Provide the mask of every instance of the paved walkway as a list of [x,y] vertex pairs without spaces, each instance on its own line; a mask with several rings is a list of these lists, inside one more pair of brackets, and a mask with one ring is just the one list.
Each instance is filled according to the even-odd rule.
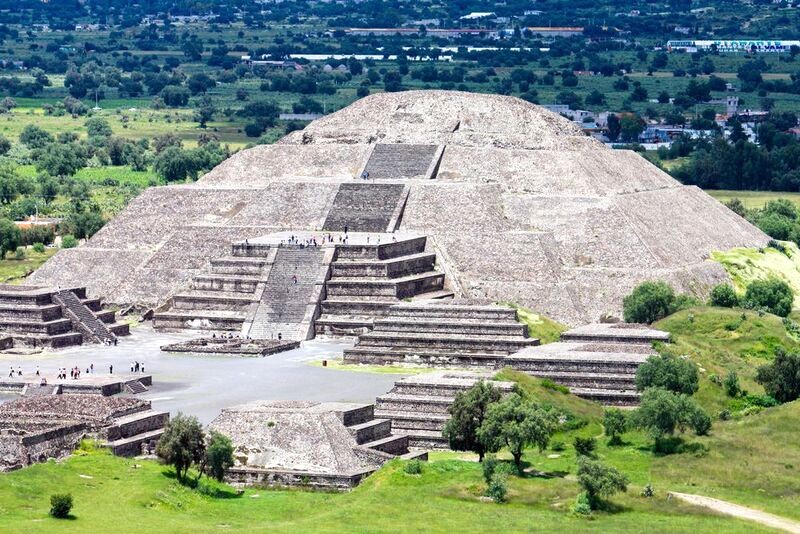
[[673,492],[669,492],[669,494],[685,502],[710,509],[720,513],[742,519],[753,521],[765,526],[797,534],[800,534],[800,522],[785,518],[718,499],[703,496]]

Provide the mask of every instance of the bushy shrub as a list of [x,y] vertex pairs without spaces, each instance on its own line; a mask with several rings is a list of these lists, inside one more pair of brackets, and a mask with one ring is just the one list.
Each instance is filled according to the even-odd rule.
[[738,397],[741,393],[741,388],[739,382],[737,373],[734,371],[729,371],[724,380],[724,386],[726,393],[729,397]]
[[569,388],[560,384],[555,383],[550,379],[545,378],[540,381],[541,386],[544,388],[560,392],[565,394],[569,394]]
[[710,417],[704,410],[698,408],[692,411],[690,415],[690,425],[694,430],[697,435],[702,436],[707,435],[713,425]]
[[20,246],[16,248],[14,256],[14,259],[18,260],[22,260],[26,257],[26,253],[25,248]]
[[607,408],[604,413],[604,418],[603,425],[605,430],[605,434],[609,437],[609,444],[613,445],[617,445],[621,443],[621,436],[625,431],[627,422],[625,414],[618,408]]
[[641,496],[647,498],[651,498],[655,496],[655,492],[654,489],[651,484],[648,483],[643,489],[641,493]]
[[488,485],[486,493],[495,503],[503,503],[506,501],[507,493],[507,485],[508,475],[499,471],[498,473],[493,474]]
[[409,461],[405,463],[403,469],[406,474],[414,475],[418,475],[422,473],[422,461],[415,459]]
[[771,363],[760,367],[757,372],[756,381],[763,386],[767,394],[782,403],[794,401],[800,396],[800,355],[787,353],[781,348],[777,348],[775,360]]
[[732,308],[739,305],[739,299],[731,285],[726,283],[715,285],[710,294],[709,303],[712,306]]
[[624,320],[629,323],[652,323],[672,313],[675,297],[672,287],[662,281],[649,281],[639,285],[627,296],[623,300],[623,310]]
[[62,519],[69,517],[69,515],[73,506],[73,499],[71,494],[55,494],[51,495],[50,500],[51,507],[49,512],[53,517]]
[[33,250],[38,253],[44,253],[46,249],[45,245],[40,242],[38,242],[33,244]]
[[793,301],[793,294],[791,289],[787,283],[776,278],[771,278],[767,280],[758,280],[751,283],[747,288],[744,300],[746,306],[756,309],[764,309],[771,313],[783,317],[788,316],[792,309]]
[[577,474],[579,482],[586,492],[591,509],[597,509],[601,503],[601,499],[607,498],[620,491],[625,492],[627,488],[628,481],[627,477],[615,468],[587,458],[582,457],[578,459],[578,469]]
[[587,516],[591,515],[592,510],[590,502],[589,497],[586,491],[581,491],[578,495],[574,504],[572,508],[572,513],[579,515]]
[[638,368],[635,379],[637,390],[642,391],[651,387],[660,387],[678,393],[690,395],[697,391],[699,387],[698,373],[696,365],[688,359],[680,358],[667,354],[657,354],[651,356]]
[[591,437],[583,438],[578,436],[574,438],[573,444],[575,451],[578,456],[594,457],[596,446],[597,444],[595,438]]
[[61,243],[61,247],[66,249],[78,247],[78,243],[77,239],[73,236],[68,234],[62,237]]

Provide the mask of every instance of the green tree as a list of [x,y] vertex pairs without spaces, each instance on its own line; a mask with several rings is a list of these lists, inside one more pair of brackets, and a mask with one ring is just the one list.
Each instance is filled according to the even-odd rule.
[[64,519],[69,517],[73,504],[73,499],[71,494],[68,493],[64,494],[53,494],[50,498],[51,507],[49,512],[51,516],[60,519]]
[[108,122],[104,119],[100,117],[91,117],[86,121],[85,126],[89,137],[101,137],[106,138],[111,136],[113,132]]
[[699,387],[698,373],[696,365],[688,359],[678,358],[668,354],[656,354],[650,356],[637,370],[635,381],[637,389],[641,391],[653,387],[663,388],[676,393],[691,395],[697,391]]
[[78,246],[78,241],[72,234],[67,234],[62,237],[61,244],[61,248],[67,249],[74,248]]
[[33,124],[28,124],[21,132],[19,136],[19,141],[31,149],[41,148],[48,144],[53,142],[54,140],[53,136],[40,127]]
[[556,426],[555,416],[550,412],[545,410],[531,400],[523,397],[517,393],[511,393],[500,401],[490,405],[486,413],[486,417],[477,432],[477,437],[484,445],[486,452],[494,452],[505,446],[511,452],[516,468],[521,471],[521,458],[526,447],[533,445],[537,446],[540,452],[545,449]]
[[672,313],[675,300],[675,295],[671,286],[662,281],[648,281],[639,285],[627,296],[623,300],[623,310],[624,320],[629,323],[652,323]]
[[166,463],[174,467],[179,480],[184,481],[189,468],[193,465],[201,463],[205,457],[205,436],[202,426],[196,418],[179,413],[167,423],[156,448],[156,454]]
[[489,382],[481,380],[467,390],[457,393],[453,403],[448,410],[451,416],[445,425],[442,434],[447,439],[452,450],[465,451],[471,451],[477,453],[481,463],[487,451],[482,441],[478,439],[477,433],[485,418],[488,407],[501,399],[501,392]]
[[196,161],[191,152],[172,146],[163,150],[156,158],[153,166],[156,173],[168,182],[183,181],[188,177],[195,179],[199,169]]
[[634,142],[638,140],[638,137],[644,129],[645,125],[643,120],[635,114],[631,113],[625,113],[620,120],[620,134],[622,139],[627,142]]
[[7,252],[16,250],[21,244],[21,231],[13,222],[5,218],[0,218],[0,259],[4,259]]
[[715,285],[710,294],[709,303],[712,306],[732,308],[739,305],[739,299],[731,285],[726,283]]
[[621,127],[620,120],[618,116],[614,114],[609,114],[607,118],[607,126],[608,136],[611,141],[615,141],[619,138],[621,131]]
[[604,412],[604,416],[603,425],[606,436],[609,436],[609,445],[618,445],[622,443],[621,437],[624,433],[626,429],[627,421],[625,413],[618,408],[607,408]]
[[10,151],[12,146],[11,141],[4,136],[0,134],[0,156],[4,156]]
[[588,496],[590,505],[592,509],[598,509],[604,500],[618,492],[625,492],[627,489],[628,480],[626,476],[613,467],[604,465],[601,462],[592,460],[588,457],[582,456],[577,459],[578,466],[577,475],[579,483],[583,488]]
[[766,280],[758,280],[753,282],[747,287],[744,301],[746,306],[758,309],[761,308],[765,309],[769,312],[782,317],[788,316],[792,309],[794,297],[790,286],[785,282],[776,278],[771,278]]
[[233,454],[234,450],[231,440],[227,436],[215,431],[211,431],[207,441],[204,464],[210,475],[215,479],[221,482],[223,479],[226,471],[234,465],[234,458]]
[[664,437],[673,435],[677,429],[682,431],[687,427],[693,428],[697,434],[706,434],[710,427],[710,419],[690,397],[660,388],[650,388],[644,391],[640,400],[640,406],[630,414],[629,419],[633,427],[645,430],[654,438],[656,450],[660,452],[669,452],[664,442]]
[[44,148],[35,151],[34,156],[36,163],[36,168],[53,176],[73,176],[77,171],[86,166],[86,156],[79,143],[51,143]]
[[764,387],[766,393],[781,403],[790,402],[800,398],[800,354],[791,354],[779,347],[776,351],[775,359],[772,363],[758,367],[756,381]]

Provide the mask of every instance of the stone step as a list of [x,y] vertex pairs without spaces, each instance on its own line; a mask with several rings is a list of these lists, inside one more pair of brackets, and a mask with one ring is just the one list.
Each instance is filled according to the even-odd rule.
[[70,320],[66,318],[62,318],[49,321],[41,321],[21,319],[12,319],[2,318],[0,321],[0,331],[6,333],[19,333],[23,334],[32,333],[36,333],[50,335],[54,335],[66,333],[72,331],[72,324]]
[[543,372],[578,373],[627,374],[634,374],[638,368],[646,359],[647,355],[631,354],[620,354],[610,353],[604,357],[592,354],[583,354],[579,352],[572,355],[549,355],[529,356],[513,355],[506,359],[506,363],[517,370],[536,375]]
[[344,362],[372,365],[401,364],[410,364],[449,367],[471,367],[497,369],[505,367],[507,358],[506,353],[476,353],[460,351],[436,350],[423,350],[412,348],[376,347],[358,345],[344,351],[343,358]]
[[250,275],[212,274],[196,275],[192,280],[192,288],[207,291],[220,291],[229,292],[254,293],[260,280],[260,276]]
[[376,279],[342,278],[331,279],[326,284],[327,293],[329,297],[378,296],[402,299],[424,292],[443,289],[445,275],[439,272],[431,271],[392,279]]
[[134,394],[144,393],[148,391],[148,388],[141,383],[141,382],[137,380],[133,380],[125,383],[125,388],[127,392]]
[[259,257],[255,258],[243,257],[225,257],[221,258],[216,258],[211,260],[211,270],[212,274],[225,275],[259,275],[268,263],[267,259]]
[[41,306],[33,305],[0,304],[0,319],[5,319],[45,321],[57,320],[62,318],[61,309],[57,304],[50,304]]
[[391,435],[386,437],[367,442],[362,445],[363,447],[399,456],[408,452],[408,438],[404,435]]
[[489,322],[482,319],[451,319],[429,318],[397,318],[391,315],[386,318],[379,318],[374,321],[374,332],[406,332],[477,335],[486,336],[519,336],[525,338],[528,333],[527,326],[517,322],[501,322],[497,321]]
[[146,410],[125,416],[114,420],[107,430],[107,441],[112,442],[127,439],[145,433],[153,431],[162,430],[170,418],[167,412],[151,410]]
[[438,145],[408,144],[376,144],[365,167],[369,180],[426,178],[438,149]]
[[370,244],[354,244],[338,245],[336,248],[336,256],[335,261],[360,259],[363,260],[371,259],[376,260],[383,260],[417,254],[425,252],[427,239],[424,235],[415,237],[406,237],[390,242]]
[[348,427],[368,422],[375,419],[374,412],[374,404],[364,404],[362,405],[355,405],[337,412],[337,415],[344,426]]
[[[454,398],[456,394],[470,389],[478,381],[464,381],[464,383],[429,383],[424,381],[398,380],[390,392],[402,395],[430,397]],[[513,390],[514,385],[508,382],[490,381],[486,381],[504,392],[509,392]]]
[[347,228],[351,232],[385,232],[399,203],[403,200],[404,185],[400,184],[380,184],[365,182],[345,182],[340,185],[331,207],[323,224],[323,231],[343,231]]
[[570,387],[597,389],[609,389],[613,390],[626,389],[635,389],[635,372],[623,373],[570,372],[548,371],[536,372],[535,376],[542,378],[547,378],[559,384]]
[[130,324],[123,322],[117,322],[108,325],[108,329],[117,337],[122,336],[126,336],[130,334]]
[[427,291],[429,292],[420,293],[411,297],[411,302],[417,301],[442,300],[453,299],[455,295],[453,291],[442,289],[444,290]]
[[218,310],[222,311],[227,310],[232,311],[241,310],[245,311],[253,301],[252,296],[218,291],[206,291],[194,290],[189,292],[176,294],[172,297],[173,305],[173,310]]
[[359,337],[358,347],[389,347],[407,353],[412,353],[417,350],[422,351],[462,351],[466,353],[489,353],[509,354],[525,348],[539,345],[539,339],[511,336],[454,335],[453,334],[383,332],[372,331]]
[[449,443],[440,430],[403,430],[396,433],[407,435],[409,442],[409,447],[420,449],[449,449]]
[[341,316],[329,315],[323,315],[315,321],[315,333],[318,335],[345,335],[356,336],[364,333],[372,329],[372,320],[368,318],[362,318]]
[[376,410],[389,412],[393,411],[410,412],[408,413],[417,412],[429,414],[447,414],[449,408],[454,401],[454,397],[432,396],[408,395],[391,392],[376,398]]
[[13,334],[14,345],[36,348],[48,347],[53,348],[60,348],[69,346],[80,345],[83,341],[83,336],[78,332],[68,332],[66,333],[53,335],[39,334]]
[[217,310],[179,310],[175,311],[160,312],[153,315],[153,326],[158,329],[187,329],[210,330],[240,331],[246,317],[244,312]]
[[640,394],[634,390],[612,390],[589,388],[576,388],[570,388],[571,393],[577,396],[585,399],[594,401],[607,406],[635,406],[639,404]]
[[400,257],[381,260],[375,259],[358,259],[354,260],[342,259],[335,261],[332,265],[331,278],[346,278],[350,277],[367,278],[395,278],[417,273],[433,271],[437,254],[424,252]]
[[112,310],[102,310],[100,311],[93,312],[96,318],[100,321],[107,325],[112,324],[116,321],[116,313]]
[[28,290],[28,288],[22,288],[19,290],[4,289],[0,290],[0,304],[35,306],[42,306],[52,304],[52,291],[44,289],[36,290]]
[[399,456],[400,459],[407,460],[411,460],[428,461],[428,450],[413,450]]
[[349,426],[348,429],[355,438],[359,445],[387,437],[391,434],[391,421],[387,419],[374,419],[363,423]]
[[393,432],[397,431],[398,433],[410,430],[414,431],[423,430],[441,431],[450,415],[438,414],[427,414],[415,412],[390,411],[376,410],[374,415],[378,418],[391,419]]
[[94,312],[99,312],[102,310],[102,306],[101,299],[97,298],[85,298],[83,299],[79,299],[82,304]]
[[346,317],[371,317],[388,315],[391,306],[395,305],[398,301],[396,298],[388,297],[384,300],[380,300],[368,298],[329,298],[321,302],[322,313],[328,315]]
[[164,434],[164,428],[146,432],[117,440],[106,442],[106,446],[112,450],[113,454],[120,456],[135,456],[140,454],[142,444],[153,441],[157,442],[159,438]]
[[416,319],[426,318],[459,319],[511,322],[517,322],[516,309],[498,306],[482,306],[431,302],[421,303],[413,302],[404,302],[392,309],[392,318],[399,318],[406,317]]

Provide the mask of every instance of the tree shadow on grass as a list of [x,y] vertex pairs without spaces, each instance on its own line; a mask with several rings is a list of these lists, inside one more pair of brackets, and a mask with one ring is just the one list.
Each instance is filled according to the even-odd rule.
[[204,495],[217,499],[236,499],[241,497],[244,492],[205,477],[199,480],[193,476],[187,476],[183,479],[179,479],[175,470],[167,468],[162,470],[162,476],[175,481],[185,487],[196,491]]

